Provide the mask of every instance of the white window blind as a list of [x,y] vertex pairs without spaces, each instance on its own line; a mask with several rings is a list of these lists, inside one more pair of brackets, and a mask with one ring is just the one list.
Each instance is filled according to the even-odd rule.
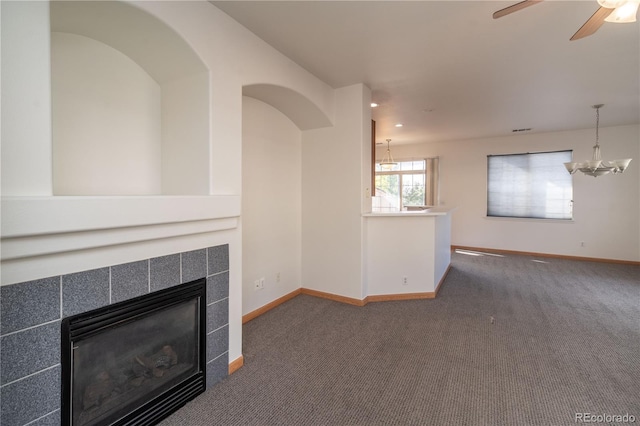
[[566,170],[563,163],[572,161],[572,151],[565,151],[488,156],[487,216],[552,219],[572,219],[572,177]]

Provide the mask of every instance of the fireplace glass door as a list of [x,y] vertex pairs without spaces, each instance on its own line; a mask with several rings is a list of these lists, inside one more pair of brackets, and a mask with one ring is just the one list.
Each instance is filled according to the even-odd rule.
[[205,389],[205,297],[206,281],[202,280],[147,295],[63,320],[62,331],[63,387],[63,423],[76,426],[93,425],[155,424]]

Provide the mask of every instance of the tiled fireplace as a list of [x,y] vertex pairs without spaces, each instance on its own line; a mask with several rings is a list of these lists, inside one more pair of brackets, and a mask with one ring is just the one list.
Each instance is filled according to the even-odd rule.
[[75,273],[52,277],[0,287],[0,348],[1,352],[0,399],[1,403],[0,422],[3,426],[42,425],[59,425],[61,421],[61,382],[60,327],[63,318],[206,277],[207,296],[206,307],[206,384],[208,388],[228,375],[229,310],[229,245],[222,245]]

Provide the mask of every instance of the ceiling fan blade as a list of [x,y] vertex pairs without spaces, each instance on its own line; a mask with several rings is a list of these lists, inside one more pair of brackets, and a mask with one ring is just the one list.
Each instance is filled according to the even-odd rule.
[[520,2],[502,9],[497,11],[493,14],[493,18],[496,19],[518,11],[527,7],[532,6],[539,3],[544,0],[525,0]]
[[593,34],[601,27],[605,20],[614,10],[608,8],[600,7],[580,28],[570,39],[571,41],[586,37]]

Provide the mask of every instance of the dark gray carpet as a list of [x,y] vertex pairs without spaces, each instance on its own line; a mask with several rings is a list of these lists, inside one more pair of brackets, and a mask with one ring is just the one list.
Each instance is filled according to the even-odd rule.
[[575,413],[617,415],[632,414],[640,424],[640,267],[520,256],[472,256],[454,253],[450,272],[436,300],[371,303],[362,308],[301,295],[243,326],[244,367],[164,421],[162,425],[565,425],[575,424]]

